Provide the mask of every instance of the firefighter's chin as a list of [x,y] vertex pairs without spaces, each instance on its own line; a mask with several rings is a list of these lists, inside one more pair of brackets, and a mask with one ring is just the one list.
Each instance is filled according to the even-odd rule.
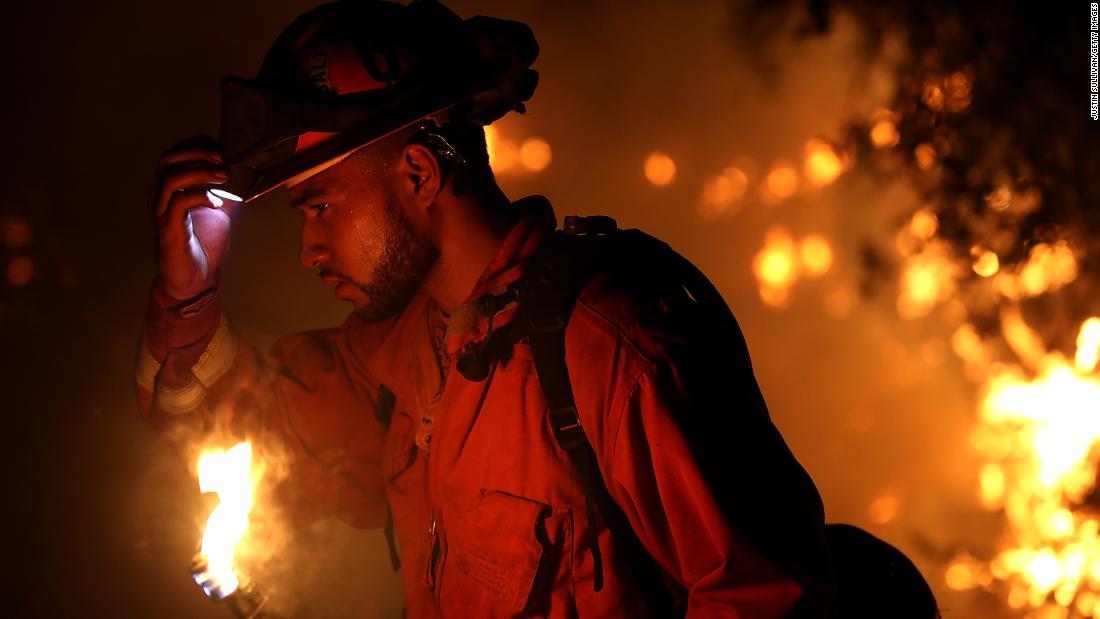
[[341,281],[334,287],[334,294],[339,299],[351,302],[356,309],[366,304],[366,296],[360,288],[351,282],[345,281]]

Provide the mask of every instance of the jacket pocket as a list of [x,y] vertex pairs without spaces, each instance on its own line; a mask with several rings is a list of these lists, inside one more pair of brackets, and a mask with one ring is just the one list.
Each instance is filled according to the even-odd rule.
[[568,565],[568,561],[562,561],[570,515],[566,509],[556,513],[548,504],[500,491],[483,491],[473,508],[459,513],[456,520],[447,530],[448,553],[440,594],[444,609],[462,609],[467,616],[487,617],[514,616],[530,606],[545,606],[556,584],[562,580],[557,573]]

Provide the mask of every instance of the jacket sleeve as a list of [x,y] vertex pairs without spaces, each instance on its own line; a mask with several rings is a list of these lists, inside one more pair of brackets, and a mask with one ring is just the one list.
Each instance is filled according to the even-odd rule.
[[230,445],[241,440],[250,439],[265,468],[261,491],[292,523],[303,524],[331,514],[356,527],[379,527],[385,523],[386,507],[380,469],[381,448],[385,429],[373,413],[378,402],[379,386],[364,372],[364,358],[381,338],[385,326],[367,324],[351,316],[341,328],[292,335],[279,341],[269,354],[261,354],[244,341],[221,311],[218,288],[185,305],[153,293],[146,315],[137,366],[137,393],[141,414],[166,438],[194,475],[198,455],[205,447]]
[[823,530],[823,508],[814,484],[793,456],[770,419],[752,371],[744,341],[738,332],[733,346],[716,344],[710,335],[670,338],[625,386],[625,395],[600,462],[609,490],[645,546],[669,578],[686,592],[687,618],[827,617],[832,586]]

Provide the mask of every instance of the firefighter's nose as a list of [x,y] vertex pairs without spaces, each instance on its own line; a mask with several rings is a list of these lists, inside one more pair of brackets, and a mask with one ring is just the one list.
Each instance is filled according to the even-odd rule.
[[300,261],[302,265],[308,268],[314,268],[322,266],[331,258],[331,251],[325,244],[316,242],[308,242],[304,238],[300,250]]

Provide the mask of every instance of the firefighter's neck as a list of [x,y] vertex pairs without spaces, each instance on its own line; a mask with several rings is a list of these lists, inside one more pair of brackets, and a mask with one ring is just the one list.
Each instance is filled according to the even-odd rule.
[[440,255],[427,282],[427,292],[444,312],[449,312],[468,299],[487,266],[495,256],[517,219],[514,209],[510,208],[510,202],[501,190],[494,184],[479,191],[466,193],[457,196],[448,191],[441,193],[438,199],[437,227],[436,242]]

